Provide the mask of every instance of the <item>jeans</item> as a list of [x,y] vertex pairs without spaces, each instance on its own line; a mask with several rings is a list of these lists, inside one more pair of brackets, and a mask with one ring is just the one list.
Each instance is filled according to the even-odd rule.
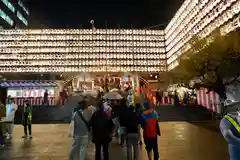
[[84,136],[75,136],[72,141],[72,147],[69,154],[68,160],[75,160],[75,157],[79,158],[77,159],[80,160],[85,160],[86,149],[88,144],[88,135]]
[[139,134],[137,133],[129,133],[129,135],[128,133],[126,137],[127,143],[127,160],[131,160],[132,158],[132,148],[133,150],[134,156],[134,160],[138,160],[138,148]]
[[13,123],[9,123],[8,125],[7,123],[6,130],[7,128],[7,133],[10,135],[12,135],[13,131],[14,124]]
[[119,118],[117,117],[115,118],[112,119],[112,120],[114,124],[114,132],[112,133],[116,134],[117,138],[119,135],[118,134],[120,133],[118,133],[120,125],[119,122]]
[[95,160],[101,160],[101,150],[103,147],[103,154],[104,160],[109,160],[109,143],[108,142],[102,143],[100,143],[96,142],[95,145],[96,152],[95,155]]
[[30,136],[32,133],[32,128],[31,124],[24,124],[24,134],[27,135],[28,135],[27,131],[28,131]]
[[124,127],[119,127],[118,131],[119,130],[118,132],[120,137],[120,144],[123,145],[124,145],[126,135],[125,131],[126,133],[126,128]]
[[125,134],[122,134],[120,137],[120,145],[124,145],[125,139]]

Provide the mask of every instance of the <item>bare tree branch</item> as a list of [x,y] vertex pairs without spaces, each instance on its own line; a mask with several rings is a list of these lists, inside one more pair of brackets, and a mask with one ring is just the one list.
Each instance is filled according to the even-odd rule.
[[240,73],[237,73],[237,74],[232,80],[228,81],[225,82],[224,85],[228,85],[232,84],[237,81],[237,80],[240,76]]

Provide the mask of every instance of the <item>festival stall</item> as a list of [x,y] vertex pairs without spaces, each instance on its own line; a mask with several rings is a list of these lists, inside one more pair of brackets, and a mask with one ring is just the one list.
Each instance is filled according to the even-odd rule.
[[0,87],[4,87],[7,88],[7,96],[13,98],[18,106],[22,106],[23,105],[25,100],[29,100],[31,104],[31,105],[36,106],[42,105],[43,103],[44,98],[44,94],[47,89],[48,93],[48,104],[51,105],[55,105],[55,94],[56,84],[52,81],[3,81],[1,82],[0,83]]
[[215,112],[220,114],[221,112],[219,95],[215,92],[212,91],[208,93],[208,90],[205,88],[201,88],[197,90],[197,104],[207,108],[210,111]]

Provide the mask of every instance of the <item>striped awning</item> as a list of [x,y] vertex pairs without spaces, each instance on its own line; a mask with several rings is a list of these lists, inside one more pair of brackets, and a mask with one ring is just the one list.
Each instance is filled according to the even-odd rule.
[[3,87],[55,87],[56,85],[57,84],[53,81],[0,81],[0,86]]

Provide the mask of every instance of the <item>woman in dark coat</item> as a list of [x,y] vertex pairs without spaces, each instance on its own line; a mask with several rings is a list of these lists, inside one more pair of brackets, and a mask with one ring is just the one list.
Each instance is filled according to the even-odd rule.
[[25,101],[23,112],[22,117],[22,124],[24,127],[24,136],[21,138],[27,138],[29,135],[29,138],[32,138],[32,108],[28,101]]
[[95,160],[101,160],[101,150],[103,147],[103,152],[104,160],[109,160],[109,150],[108,152],[109,146],[110,141],[111,143],[112,138],[112,134],[114,127],[114,125],[112,119],[110,119],[106,112],[105,113],[103,108],[104,108],[102,104],[101,105],[100,103],[99,108],[93,115],[89,123],[92,128],[92,140],[95,145],[96,152],[95,155]]

